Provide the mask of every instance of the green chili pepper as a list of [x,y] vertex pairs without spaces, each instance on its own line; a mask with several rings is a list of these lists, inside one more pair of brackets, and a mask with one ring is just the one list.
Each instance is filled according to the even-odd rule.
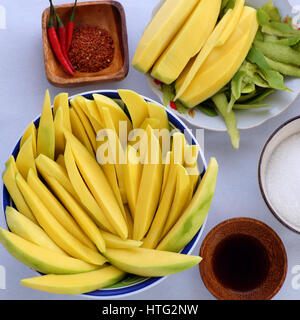
[[279,62],[273,60],[266,57],[266,60],[267,62],[273,70],[280,72],[282,74],[289,76],[297,77],[300,78],[300,68],[296,67],[292,65]]
[[267,42],[269,42],[274,43],[279,45],[291,47],[294,46],[300,42],[300,36],[293,37],[281,39],[278,39],[278,37],[269,35],[267,35],[264,37],[264,41]]
[[255,109],[268,107],[271,105],[263,104],[234,104],[233,109],[236,110],[244,110]]

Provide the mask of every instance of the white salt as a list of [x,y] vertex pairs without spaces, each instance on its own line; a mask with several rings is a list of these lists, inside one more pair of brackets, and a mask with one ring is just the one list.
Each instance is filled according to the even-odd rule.
[[300,231],[300,133],[291,136],[286,139],[277,146],[271,155],[269,163],[266,169],[266,174],[265,181],[267,197],[272,207],[281,218],[285,222],[289,225]]

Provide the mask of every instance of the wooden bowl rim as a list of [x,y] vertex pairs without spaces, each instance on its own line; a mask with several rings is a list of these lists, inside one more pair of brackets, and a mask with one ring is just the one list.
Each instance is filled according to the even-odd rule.
[[[247,300],[247,298],[251,293],[251,298],[255,300],[270,300],[276,295],[281,288],[286,278],[288,261],[287,260],[287,256],[284,244],[276,232],[266,224],[256,219],[244,217],[238,217],[225,220],[214,227],[206,236],[202,243],[199,254],[204,259],[199,265],[200,274],[204,284],[213,296],[220,300],[229,300],[230,298],[225,293],[230,291],[231,299],[234,298],[238,300]],[[211,253],[217,245],[211,246],[210,239],[218,234],[222,229],[227,227],[232,224],[238,226],[246,222],[250,226],[258,226],[268,232],[276,243],[277,252],[281,253],[283,257],[283,262],[282,260],[283,267],[280,271],[281,275],[280,281],[276,285],[270,294],[266,296],[261,296],[261,288],[265,287],[264,285],[251,291],[245,292],[237,292],[223,287],[215,278],[212,270],[206,271],[205,257],[208,249]],[[262,242],[259,235],[252,233],[250,227],[248,232],[232,232],[218,238],[218,243],[233,234],[245,234],[250,235]],[[211,285],[211,282],[205,277],[208,272],[210,277],[214,279],[216,285]],[[224,289],[220,295],[216,289],[216,287]],[[270,266],[274,266],[275,261],[274,260]]]

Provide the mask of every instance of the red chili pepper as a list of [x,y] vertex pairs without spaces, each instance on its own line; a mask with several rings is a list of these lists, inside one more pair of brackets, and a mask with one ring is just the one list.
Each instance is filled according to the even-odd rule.
[[51,47],[55,54],[62,67],[63,67],[66,72],[73,76],[74,76],[74,73],[68,62],[65,57],[61,48],[59,40],[54,26],[53,17],[53,9],[51,6],[50,10],[50,14],[48,26],[47,31],[48,37]]
[[75,0],[75,1],[71,15],[69,21],[67,25],[67,29],[66,34],[67,32],[66,39],[66,51],[68,54],[72,41],[72,40],[74,29],[74,20],[76,8],[77,0]]
[[175,102],[173,101],[170,102],[170,107],[175,110],[177,111],[178,109]]
[[66,49],[66,29],[62,21],[56,11],[54,6],[53,5],[52,0],[49,0],[51,6],[56,17],[58,28],[58,36],[62,51],[71,69],[74,71],[74,69],[68,57]]

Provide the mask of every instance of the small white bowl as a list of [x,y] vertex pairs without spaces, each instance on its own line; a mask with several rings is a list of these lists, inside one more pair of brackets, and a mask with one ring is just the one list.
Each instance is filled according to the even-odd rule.
[[[277,129],[274,132],[267,141],[261,153],[258,168],[258,175],[259,185],[263,199],[273,215],[284,225],[293,231],[300,234],[300,227],[297,227],[287,220],[276,208],[273,201],[273,204],[270,196],[270,192],[268,191],[266,179],[267,175],[268,166],[272,157],[273,153],[276,149],[283,141],[296,134],[300,134],[300,116],[298,116],[289,120],[283,124]],[[287,164],[282,163],[283,166]]]

